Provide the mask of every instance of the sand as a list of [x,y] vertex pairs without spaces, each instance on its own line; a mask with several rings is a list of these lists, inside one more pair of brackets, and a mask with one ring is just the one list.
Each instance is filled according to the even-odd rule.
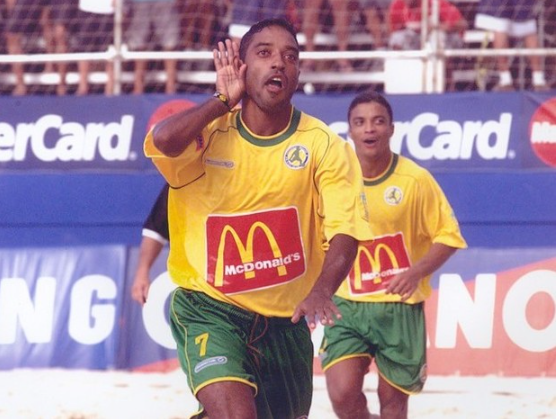
[[[91,371],[52,369],[20,369],[9,371],[0,371],[0,418],[6,419],[186,419],[195,409],[197,404],[186,385],[184,375],[178,370],[167,373],[133,373],[118,371]],[[421,394],[411,397],[409,406],[410,418],[422,419],[449,418],[478,418],[491,419],[514,418],[519,419],[556,418],[556,378],[459,377],[431,376]],[[335,417],[327,397],[323,376],[315,376],[315,390],[310,419],[331,419]],[[365,388],[372,412],[377,414],[376,375],[372,373],[366,377]]]

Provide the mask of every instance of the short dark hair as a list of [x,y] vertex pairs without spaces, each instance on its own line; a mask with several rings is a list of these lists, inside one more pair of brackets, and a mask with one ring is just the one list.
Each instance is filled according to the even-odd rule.
[[240,43],[239,56],[242,61],[244,61],[246,56],[247,50],[252,41],[254,35],[262,31],[263,29],[274,26],[278,26],[283,28],[291,34],[294,39],[297,46],[299,49],[299,44],[297,38],[295,29],[289,21],[283,18],[274,18],[270,19],[265,19],[258,22],[252,26],[249,30],[242,38]]
[[348,111],[348,124],[349,122],[352,110],[358,105],[364,103],[371,103],[375,102],[381,105],[386,109],[390,119],[390,123],[393,123],[393,113],[392,108],[390,104],[385,97],[378,93],[374,91],[359,93],[352,101],[349,106]]

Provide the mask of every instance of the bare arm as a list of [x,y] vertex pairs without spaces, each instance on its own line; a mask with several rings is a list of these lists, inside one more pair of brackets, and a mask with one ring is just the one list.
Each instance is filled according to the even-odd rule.
[[430,275],[438,269],[455,253],[457,249],[443,244],[435,243],[431,247],[428,253],[421,259],[407,270],[397,275],[391,282],[386,290],[386,294],[398,294],[402,297],[401,301],[406,301],[416,290],[420,281],[425,277]]
[[138,264],[134,280],[131,291],[132,298],[142,305],[146,302],[150,285],[150,270],[156,259],[160,253],[163,247],[162,243],[149,237],[143,237],[140,247],[140,251]]
[[228,110],[222,102],[215,98],[211,98],[204,103],[171,116],[156,124],[153,130],[153,141],[156,148],[166,155],[172,157],[180,155],[187,147],[201,132],[204,127],[213,120],[218,117],[225,114]]
[[[156,124],[153,130],[153,139],[155,147],[166,155],[172,157],[180,155],[186,148],[201,132],[206,125],[218,117],[224,115],[229,109],[223,102],[216,98],[211,98],[204,103],[171,116]],[[228,39],[224,42],[218,42],[218,50],[213,50],[213,54],[217,77],[215,90],[227,97],[230,108],[236,105],[242,99],[245,89],[245,76],[246,66],[239,58],[239,46]]]
[[304,316],[306,316],[309,326],[314,327],[318,318],[322,324],[334,324],[334,318],[341,318],[340,312],[336,306],[332,301],[332,297],[340,285],[349,273],[357,253],[358,241],[354,238],[348,235],[338,234],[330,241],[330,246],[324,261],[321,273],[309,295],[297,306],[292,317],[292,322],[296,323]]

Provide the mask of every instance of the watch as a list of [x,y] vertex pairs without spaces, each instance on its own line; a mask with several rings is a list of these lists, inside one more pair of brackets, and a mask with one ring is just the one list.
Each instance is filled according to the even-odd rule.
[[232,111],[232,109],[229,104],[228,97],[225,95],[219,92],[215,92],[213,95],[213,97],[217,98],[219,100],[227,107],[230,112]]

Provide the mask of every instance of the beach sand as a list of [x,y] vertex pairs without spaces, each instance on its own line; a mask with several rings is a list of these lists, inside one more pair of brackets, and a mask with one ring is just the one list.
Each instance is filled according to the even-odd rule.
[[[118,371],[92,371],[49,369],[21,369],[9,371],[0,371],[0,418],[5,419],[185,419],[196,410],[197,404],[186,385],[185,376],[180,370],[163,373],[134,373]],[[556,418],[556,378],[464,377],[451,377],[431,376],[428,380],[423,392],[410,398],[409,417],[417,419],[463,418],[508,419]],[[315,390],[310,419],[334,419],[334,415],[326,393],[324,376],[315,376]],[[378,413],[376,391],[377,376],[373,373],[366,376],[365,389],[372,413]]]

